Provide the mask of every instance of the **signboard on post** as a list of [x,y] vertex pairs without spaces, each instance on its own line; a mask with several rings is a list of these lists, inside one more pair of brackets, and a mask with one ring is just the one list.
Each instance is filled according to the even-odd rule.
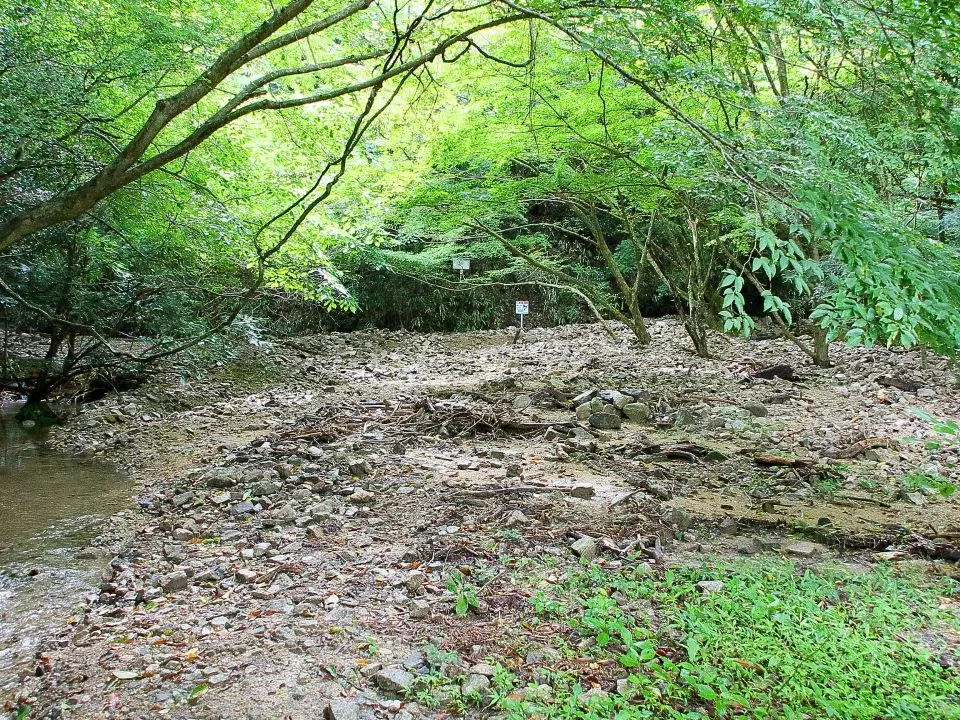
[[517,300],[515,304],[515,312],[520,318],[520,323],[517,338],[523,332],[524,322],[524,316],[529,313],[529,301],[523,300]]
[[452,258],[452,265],[453,269],[459,271],[460,280],[463,281],[464,277],[464,272],[470,269],[470,258]]

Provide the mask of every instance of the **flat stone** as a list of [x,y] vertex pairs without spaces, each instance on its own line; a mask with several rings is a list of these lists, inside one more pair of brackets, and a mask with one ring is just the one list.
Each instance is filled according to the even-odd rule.
[[239,582],[244,583],[250,583],[256,580],[258,573],[249,569],[243,568],[236,571],[236,577]]
[[361,716],[359,705],[353,701],[341,698],[334,698],[329,701],[327,706],[324,711],[324,716],[325,720],[360,720]]
[[250,501],[246,500],[233,504],[229,509],[229,514],[236,517],[245,514],[253,512],[255,508],[254,504]]
[[597,390],[591,389],[577,395],[572,401],[574,406],[578,406],[582,404],[587,403],[595,396]]
[[538,646],[527,651],[525,658],[525,664],[530,665],[535,665],[548,664],[560,658],[560,652],[554,648],[543,646]]
[[352,502],[358,504],[368,504],[373,502],[376,497],[375,493],[364,489],[357,489],[347,497]]
[[180,507],[186,505],[195,499],[196,495],[193,491],[188,491],[174,496],[172,500],[175,506]]
[[782,549],[785,553],[802,557],[811,557],[820,551],[822,547],[813,542],[805,541],[794,541],[783,544]]
[[646,422],[650,417],[651,413],[649,405],[645,403],[639,403],[635,402],[624,405],[621,409],[622,412],[627,419],[634,422]]
[[905,558],[910,557],[909,553],[902,551],[895,550],[893,551],[884,551],[875,553],[874,558],[883,561],[892,561]]
[[582,484],[573,487],[568,490],[569,495],[576,498],[583,499],[592,499],[596,494],[595,489],[592,485]]
[[415,676],[401,666],[388,666],[376,673],[372,678],[378,687],[386,691],[401,694],[408,692],[411,688],[415,680]]
[[472,674],[482,675],[488,677],[493,677],[496,673],[496,669],[494,666],[487,663],[478,663],[470,667],[469,672]]
[[606,412],[595,412],[589,416],[589,424],[598,429],[620,429],[622,424],[621,417],[617,414]]
[[175,571],[162,577],[159,583],[164,592],[176,592],[189,586],[189,580],[185,572],[181,571]]

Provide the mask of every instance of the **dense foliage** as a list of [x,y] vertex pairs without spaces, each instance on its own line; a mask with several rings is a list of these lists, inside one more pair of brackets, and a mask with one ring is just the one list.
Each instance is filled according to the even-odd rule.
[[[528,295],[541,323],[567,322],[593,315],[623,321],[646,343],[645,315],[669,312],[680,316],[699,355],[710,354],[712,332],[751,333],[763,315],[819,363],[827,363],[829,340],[929,347],[951,354],[960,346],[960,172],[960,13],[946,0],[668,0],[637,3],[513,2],[340,3],[293,0],[280,7],[257,0],[141,3],[125,0],[92,3],[36,1],[0,9],[0,286],[8,332],[44,333],[43,351],[4,356],[4,380],[41,398],[96,371],[102,379],[140,371],[156,358],[207,342],[242,317],[276,330],[368,323],[419,329],[491,327],[508,323],[513,298]],[[464,280],[450,266],[455,256],[473,259]]]

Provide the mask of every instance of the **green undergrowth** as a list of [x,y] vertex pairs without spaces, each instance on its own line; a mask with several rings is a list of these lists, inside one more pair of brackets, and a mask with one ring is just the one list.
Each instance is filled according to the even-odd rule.
[[[944,609],[944,597],[958,593],[957,584],[933,583],[919,573],[882,566],[861,574],[838,568],[808,570],[778,559],[762,563],[740,562],[670,570],[658,575],[641,565],[610,571],[594,566],[576,568],[550,582],[541,582],[531,600],[532,628],[558,628],[547,660],[535,667],[522,663],[522,647],[499,658],[498,673],[484,699],[472,698],[474,705],[507,719],[580,720],[662,718],[704,719],[709,718],[857,719],[926,720],[960,718],[960,675],[956,666],[945,668],[931,648],[959,626],[956,614]],[[722,589],[707,593],[696,584],[707,579],[723,582]],[[436,677],[425,680],[425,685],[439,686]]]

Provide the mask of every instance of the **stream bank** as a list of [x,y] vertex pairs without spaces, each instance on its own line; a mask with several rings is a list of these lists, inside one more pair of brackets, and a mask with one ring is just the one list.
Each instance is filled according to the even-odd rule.
[[[531,331],[518,345],[507,332],[434,335],[376,332],[318,336],[264,351],[263,363],[285,368],[283,377],[258,390],[238,392],[229,381],[153,387],[93,404],[57,435],[62,450],[121,462],[143,484],[129,547],[113,558],[96,599],[50,636],[39,663],[11,696],[9,708],[32,707],[34,717],[51,717],[66,702],[69,717],[313,718],[326,707],[333,718],[442,717],[402,687],[422,672],[414,655],[429,645],[456,654],[464,679],[489,657],[525,664],[529,650],[546,642],[538,629],[520,630],[536,586],[560,570],[520,583],[515,564],[548,557],[560,568],[585,562],[609,572],[640,559],[654,574],[714,557],[790,558],[804,568],[839,562],[853,571],[879,563],[919,564],[932,575],[955,573],[953,564],[922,559],[930,547],[959,535],[956,493],[948,497],[922,478],[960,483],[955,445],[927,446],[937,436],[912,410],[917,407],[939,417],[960,415],[955,374],[941,361],[923,369],[916,354],[836,348],[837,368],[807,367],[792,347],[777,341],[732,342],[712,361],[694,357],[676,323],[658,322],[651,327],[655,346],[637,350],[625,333],[614,342],[592,325]],[[804,380],[757,379],[755,371],[779,363],[790,363]],[[956,661],[956,632],[948,627],[935,636],[947,665]],[[599,399],[605,429],[575,407]],[[918,386],[908,393],[877,381],[892,376],[908,378]],[[528,646],[507,648],[499,640],[510,634]],[[799,461],[763,465],[759,455]],[[596,680],[606,692],[622,678]],[[852,545],[855,537],[874,537],[874,545]],[[543,651],[527,665],[550,665]]]

